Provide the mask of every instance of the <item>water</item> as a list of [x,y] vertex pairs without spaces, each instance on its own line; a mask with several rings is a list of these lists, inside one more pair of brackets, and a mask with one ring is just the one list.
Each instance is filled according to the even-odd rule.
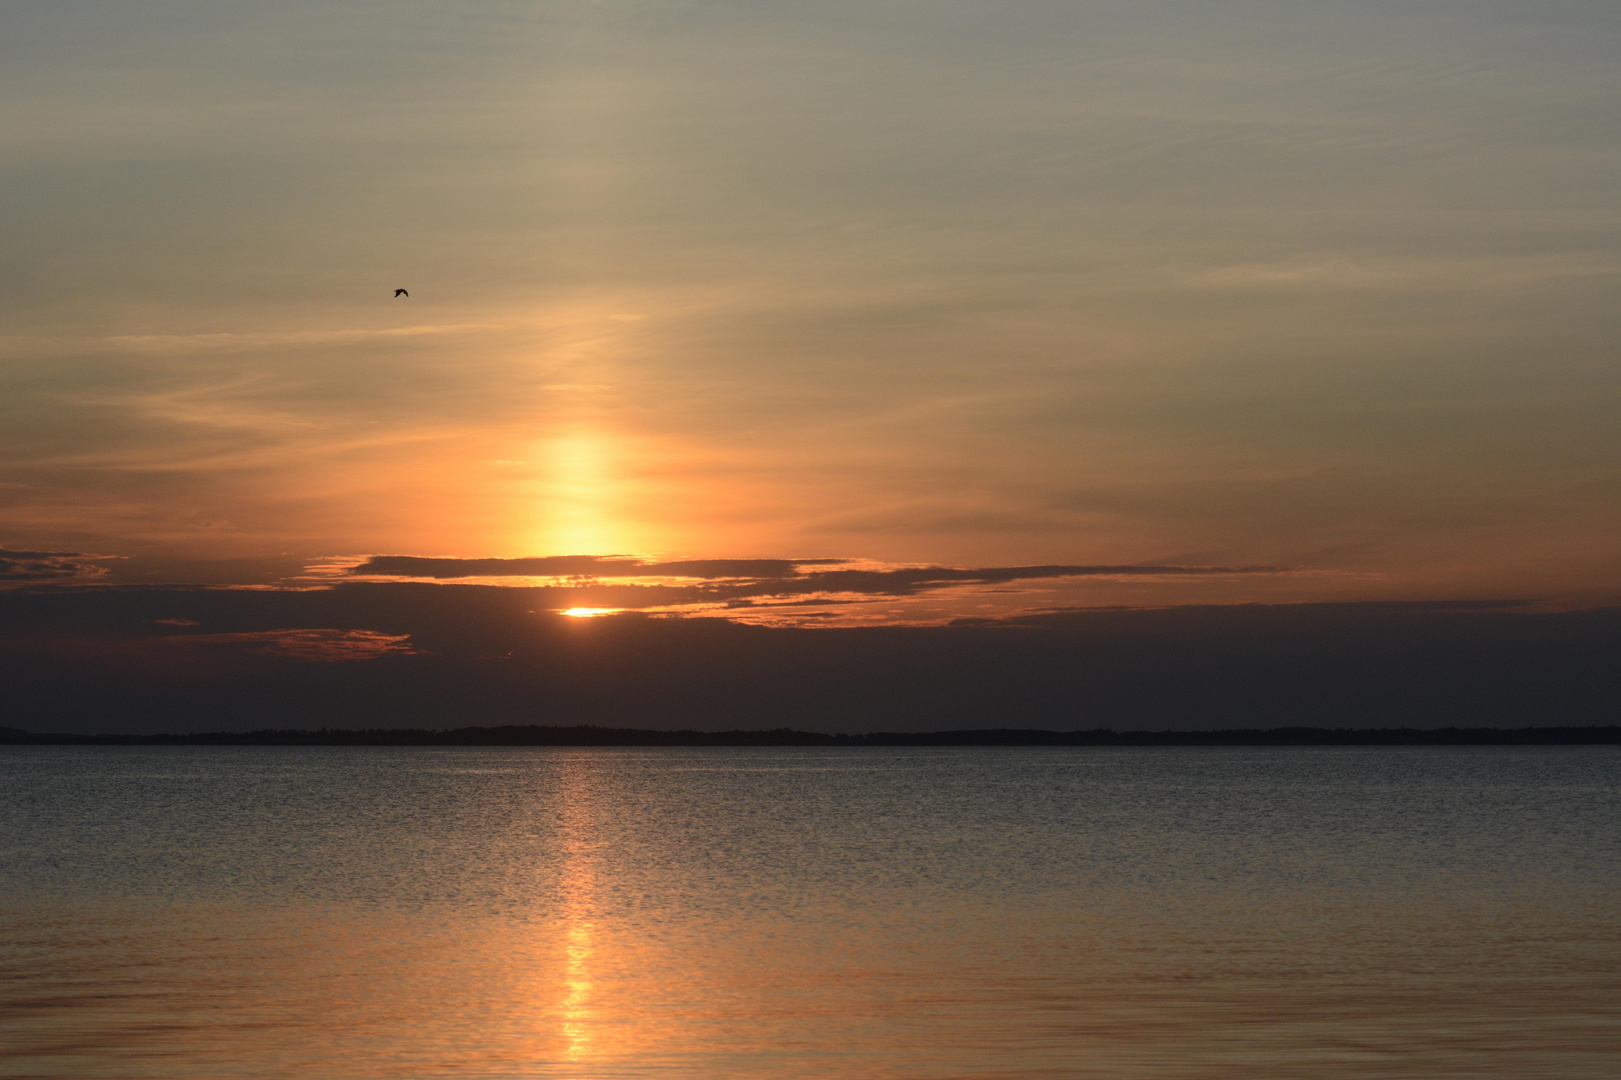
[[1621,1070],[1621,754],[1612,748],[636,750],[37,747],[0,749],[0,1075],[8,1078],[815,1077],[1611,1077]]

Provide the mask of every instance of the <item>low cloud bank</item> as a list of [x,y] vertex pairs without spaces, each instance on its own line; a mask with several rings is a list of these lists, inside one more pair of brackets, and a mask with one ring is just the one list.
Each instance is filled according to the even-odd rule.
[[1510,604],[1304,604],[1053,611],[1006,620],[965,620],[943,626],[763,627],[716,618],[664,619],[632,614],[577,620],[545,610],[548,590],[451,584],[351,582],[327,589],[287,590],[145,587],[31,588],[0,592],[0,725],[35,731],[118,732],[545,724],[705,730],[795,728],[813,731],[926,731],[997,728],[1160,730],[1278,727],[1507,727],[1612,724],[1621,716],[1621,609],[1537,614]]

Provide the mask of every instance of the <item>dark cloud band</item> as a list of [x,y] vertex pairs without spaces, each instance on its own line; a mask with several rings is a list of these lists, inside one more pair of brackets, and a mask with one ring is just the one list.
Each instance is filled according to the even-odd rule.
[[785,578],[798,572],[798,567],[846,563],[843,559],[772,560],[760,559],[648,562],[628,556],[560,556],[506,559],[493,558],[477,559],[440,558],[394,555],[373,556],[348,571],[355,575],[450,579],[477,577],[578,577],[657,578],[678,577],[708,579],[735,578]]
[[[956,586],[1067,578],[1101,577],[1170,578],[1278,574],[1288,568],[1215,566],[1058,564],[987,568],[915,567],[881,570],[819,569],[846,566],[850,560],[826,558],[793,560],[709,560],[647,562],[627,557],[572,556],[524,559],[459,559],[404,556],[374,556],[348,571],[354,575],[450,580],[477,577],[531,576],[576,579],[571,583],[581,588],[600,578],[639,579],[704,579],[697,585],[670,584],[665,587],[690,597],[690,602],[733,602],[751,598],[849,594],[901,598],[932,590]],[[682,602],[664,596],[653,603]]]
[[1077,610],[937,626],[765,627],[718,618],[663,619],[631,614],[582,621],[542,610],[545,590],[450,584],[358,582],[304,590],[135,587],[23,588],[0,591],[0,724],[36,731],[132,731],[589,723],[648,728],[933,731],[955,728],[1137,729],[1308,726],[1328,727],[1585,725],[1613,723],[1621,706],[1621,610],[1537,614],[1508,604],[1316,604]]
[[62,552],[0,549],[0,584],[10,584],[91,580],[104,576],[107,572],[105,567],[98,565],[100,557],[76,552]]

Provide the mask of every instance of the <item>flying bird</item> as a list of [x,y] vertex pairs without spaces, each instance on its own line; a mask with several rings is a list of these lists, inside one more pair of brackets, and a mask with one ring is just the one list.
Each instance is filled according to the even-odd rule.
[[397,288],[394,292],[395,299],[401,296],[409,297],[409,294],[407,290],[403,288]]

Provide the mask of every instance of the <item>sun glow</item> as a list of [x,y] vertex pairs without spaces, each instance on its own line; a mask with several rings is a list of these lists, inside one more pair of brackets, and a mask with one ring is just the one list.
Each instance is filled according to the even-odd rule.
[[624,609],[614,608],[578,607],[562,610],[563,615],[575,618],[587,618],[598,617],[618,613]]
[[552,440],[537,456],[544,463],[539,496],[541,511],[539,537],[545,550],[560,553],[612,551],[618,538],[614,511],[618,491],[609,440],[595,432],[584,430]]

